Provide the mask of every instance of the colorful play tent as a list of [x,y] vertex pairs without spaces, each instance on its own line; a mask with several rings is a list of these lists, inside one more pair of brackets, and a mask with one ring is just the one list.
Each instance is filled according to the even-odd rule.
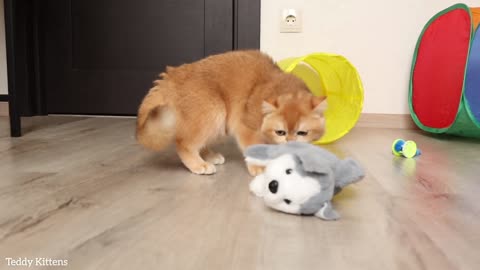
[[480,8],[470,8],[463,4],[457,4],[438,13],[425,26],[418,40],[412,65],[409,100],[411,115],[416,124],[423,130],[434,133],[445,133],[463,136],[480,138],[480,31],[478,26],[480,21]]
[[358,73],[355,68],[347,59],[340,55],[324,53],[314,53],[302,57],[290,58],[281,61],[277,64],[286,72],[291,73],[301,78],[307,85],[314,95],[319,96],[327,96],[327,100],[328,106],[325,112],[326,124],[326,131],[324,136],[315,143],[323,144],[332,142],[340,138],[349,132],[357,122],[363,107],[363,87]]

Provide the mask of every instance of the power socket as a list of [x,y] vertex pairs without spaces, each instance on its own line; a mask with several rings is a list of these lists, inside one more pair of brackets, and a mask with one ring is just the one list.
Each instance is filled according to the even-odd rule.
[[282,9],[280,19],[280,32],[283,33],[298,33],[302,32],[302,14],[301,10],[288,8],[284,8],[286,9]]

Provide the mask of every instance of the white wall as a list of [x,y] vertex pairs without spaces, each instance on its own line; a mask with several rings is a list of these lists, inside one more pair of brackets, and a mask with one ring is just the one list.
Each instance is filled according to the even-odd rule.
[[[364,113],[408,114],[408,86],[413,52],[419,35],[423,27],[429,19],[439,11],[458,2],[454,0],[339,0],[262,0],[261,23],[261,49],[271,55],[277,60],[292,56],[299,56],[313,52],[330,52],[344,55],[355,65],[359,72],[365,88],[365,98]],[[303,33],[288,34],[279,32],[279,16],[281,8],[300,8],[303,12]],[[480,0],[468,0],[463,2],[470,6],[480,6]]]
[[7,94],[8,90],[7,83],[7,73],[6,54],[5,33],[4,20],[4,16],[3,1],[0,1],[0,94]]

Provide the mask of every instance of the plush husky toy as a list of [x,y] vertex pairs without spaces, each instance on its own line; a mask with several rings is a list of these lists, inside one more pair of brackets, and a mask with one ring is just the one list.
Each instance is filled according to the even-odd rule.
[[332,197],[347,185],[361,180],[364,176],[364,171],[357,162],[351,159],[340,160],[333,154],[319,147],[307,143],[295,142],[290,142],[282,145],[255,145],[247,148],[245,153],[247,163],[266,167],[264,173],[255,177],[250,184],[250,190],[256,195],[263,198],[267,206],[283,212],[302,215],[314,215],[325,220],[336,220],[341,216],[333,209],[331,201]]

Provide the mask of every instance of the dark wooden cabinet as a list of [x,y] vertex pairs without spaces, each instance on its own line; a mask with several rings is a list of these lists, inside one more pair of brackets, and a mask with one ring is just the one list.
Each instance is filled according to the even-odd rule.
[[232,13],[234,3],[222,0],[199,1],[195,0],[143,0],[139,1],[121,0],[44,0],[40,8],[40,31],[41,35],[40,56],[44,65],[42,72],[48,113],[83,114],[134,115],[141,100],[158,73],[165,69],[166,65],[177,65],[201,59],[207,55],[232,50],[233,38]]
[[90,0],[5,0],[5,9],[9,79],[13,80],[9,86],[10,98],[15,98],[13,109],[21,116],[49,114],[90,114],[113,115],[135,115],[141,99],[151,86],[153,79],[169,65],[176,65],[194,61],[209,55],[241,48],[259,48],[260,12],[260,0]]

